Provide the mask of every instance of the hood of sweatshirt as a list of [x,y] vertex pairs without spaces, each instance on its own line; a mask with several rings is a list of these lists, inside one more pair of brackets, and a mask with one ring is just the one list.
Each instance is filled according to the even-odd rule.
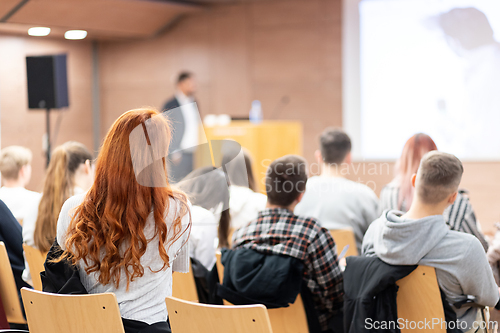
[[389,264],[398,265],[411,265],[418,264],[421,259],[445,237],[449,230],[442,215],[429,216],[422,219],[415,220],[405,219],[401,217],[404,213],[397,211],[385,211],[382,216],[378,219],[370,232],[369,238],[371,239],[373,250],[380,259]]

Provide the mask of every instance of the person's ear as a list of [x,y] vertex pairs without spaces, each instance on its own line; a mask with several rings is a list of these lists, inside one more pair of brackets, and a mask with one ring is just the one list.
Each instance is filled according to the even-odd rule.
[[323,159],[322,155],[320,150],[316,150],[314,154],[315,156],[315,160],[316,158],[317,163],[321,165],[324,162]]
[[87,159],[84,164],[85,166],[84,170],[86,174],[91,174],[92,170],[91,163],[90,165],[90,160]]
[[418,175],[414,174],[413,175],[411,179],[412,186],[415,187],[416,177]]
[[296,201],[297,204],[300,203],[300,202],[303,198],[305,192],[301,192],[297,198]]
[[456,191],[451,195],[449,196],[448,201],[447,203],[451,205],[452,204],[454,203],[458,194],[458,192]]
[[351,164],[352,162],[352,156],[351,152],[349,152],[344,159],[344,162],[342,163]]

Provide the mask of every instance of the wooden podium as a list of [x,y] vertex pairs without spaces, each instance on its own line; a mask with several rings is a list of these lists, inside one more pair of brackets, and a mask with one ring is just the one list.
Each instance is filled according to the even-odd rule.
[[[229,139],[237,142],[251,153],[253,160],[253,169],[257,184],[260,191],[264,193],[265,187],[265,176],[267,168],[273,160],[288,154],[302,155],[302,123],[295,121],[264,121],[259,124],[254,124],[248,121],[232,121],[229,125],[223,126],[204,126],[204,130],[208,141],[213,140],[224,140]],[[199,149],[195,159],[196,168],[203,165],[210,165],[212,157],[208,154],[207,150]],[[215,160],[215,166],[220,165],[221,160]]]

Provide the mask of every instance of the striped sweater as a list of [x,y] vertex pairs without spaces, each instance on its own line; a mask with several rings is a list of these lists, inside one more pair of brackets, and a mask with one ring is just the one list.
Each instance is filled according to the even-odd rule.
[[[488,249],[488,243],[480,230],[471,204],[467,196],[467,192],[463,190],[460,190],[454,203],[445,210],[443,214],[446,223],[452,231],[453,230],[475,235],[481,243],[486,252]],[[392,183],[390,183],[383,188],[380,194],[379,210],[381,214],[384,210],[399,210],[405,212],[410,208],[403,202],[400,208],[398,206],[399,186]]]

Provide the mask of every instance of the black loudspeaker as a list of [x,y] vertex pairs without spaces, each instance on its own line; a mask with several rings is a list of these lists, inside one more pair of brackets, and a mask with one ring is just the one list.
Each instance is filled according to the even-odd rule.
[[38,56],[32,56],[26,57],[28,94],[28,99],[29,109],[54,109],[68,107],[69,105],[67,79],[66,54],[60,55]]

